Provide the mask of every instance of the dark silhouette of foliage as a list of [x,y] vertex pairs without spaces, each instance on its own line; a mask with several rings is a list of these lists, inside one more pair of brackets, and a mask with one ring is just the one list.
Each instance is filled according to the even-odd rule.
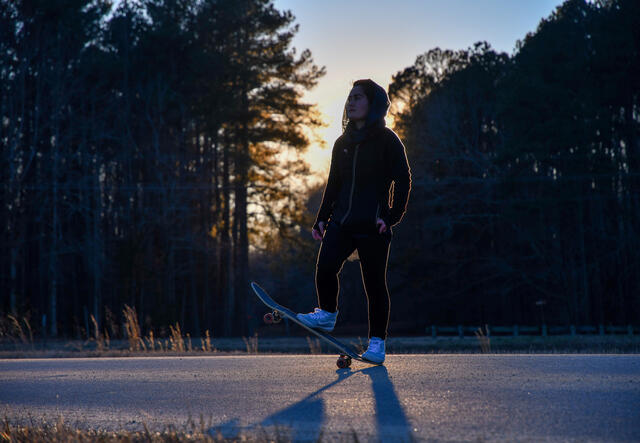
[[640,15],[637,1],[591,2],[568,0],[518,43],[514,55],[498,54],[482,42],[465,51],[443,51],[437,48],[419,57],[414,65],[395,75],[390,91],[399,131],[405,136],[414,175],[413,195],[406,223],[396,241],[396,261],[398,292],[420,294],[392,314],[400,318],[414,312],[426,313],[419,329],[431,323],[534,324],[541,321],[538,301],[546,303],[546,322],[565,324],[629,324],[638,319],[640,281],[634,271],[640,264],[640,208],[637,204],[640,148],[638,62],[639,41],[637,25]]
[[[142,327],[179,323],[195,336],[208,329],[217,334],[244,334],[256,324],[248,322],[248,291],[249,245],[261,247],[276,234],[295,243],[302,225],[308,225],[298,181],[303,183],[309,168],[299,156],[310,143],[305,129],[322,124],[314,107],[301,101],[303,91],[314,86],[325,70],[314,65],[308,49],[298,55],[289,45],[298,28],[290,11],[280,12],[267,0],[225,1],[162,0],[124,1],[113,12],[108,1],[85,2],[80,0],[0,1],[2,68],[1,75],[2,203],[2,274],[3,310],[26,312],[45,323],[40,332],[54,335],[89,329],[88,318],[93,314],[102,329],[106,312],[120,312],[124,303],[136,308]],[[277,162],[277,156],[288,153],[289,163]]]
[[[214,335],[253,335],[263,311],[249,293],[248,280],[259,280],[280,301],[297,310],[310,310],[315,299],[314,270],[318,244],[311,240],[310,230],[323,188],[306,184],[309,168],[299,156],[310,143],[308,130],[323,124],[315,108],[300,98],[324,74],[306,50],[297,55],[290,42],[298,29],[291,11],[278,12],[269,0],[215,1],[175,0],[122,1],[114,12],[107,0],[0,0],[0,220],[0,271],[1,311],[28,319],[37,335],[122,334],[117,315],[125,305],[135,308],[142,334],[177,323],[194,337],[211,330]],[[634,0],[567,0],[518,43],[512,55],[497,52],[483,41],[463,50],[431,49],[395,75],[389,89],[395,128],[408,148],[413,187],[406,217],[394,230],[388,278],[392,301],[390,333],[422,333],[430,324],[630,324],[640,317],[640,125],[640,3]],[[358,262],[346,262],[341,278],[341,330],[364,335],[366,309]]]

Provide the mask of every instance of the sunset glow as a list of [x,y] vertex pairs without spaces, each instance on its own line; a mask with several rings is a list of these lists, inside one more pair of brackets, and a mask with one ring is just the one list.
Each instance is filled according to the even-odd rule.
[[341,120],[344,103],[354,81],[364,78],[370,78],[385,88],[390,84],[393,75],[414,63],[417,56],[435,47],[454,50],[465,49],[479,41],[488,41],[496,50],[512,53],[516,41],[535,29],[540,19],[552,12],[561,2],[557,0],[526,1],[522,0],[491,0],[479,2],[466,0],[438,0],[424,1],[410,0],[372,3],[361,0],[345,2],[334,0],[319,2],[296,0],[274,0],[274,6],[281,11],[290,10],[300,28],[292,42],[298,54],[305,49],[311,50],[315,64],[326,67],[327,75],[320,80],[316,88],[305,93],[305,102],[316,103],[329,127],[319,129],[318,133],[324,141],[324,146],[313,142],[305,155],[313,170],[319,177],[326,178],[333,143],[341,133]]

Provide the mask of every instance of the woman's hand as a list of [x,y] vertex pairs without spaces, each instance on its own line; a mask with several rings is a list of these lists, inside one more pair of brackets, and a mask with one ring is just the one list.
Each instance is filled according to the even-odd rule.
[[312,232],[313,239],[318,241],[322,240],[325,229],[325,222],[321,221],[318,223],[319,229],[313,229]]
[[377,218],[376,225],[378,228],[378,232],[381,233],[386,232],[387,230],[387,226],[383,219],[379,218]]

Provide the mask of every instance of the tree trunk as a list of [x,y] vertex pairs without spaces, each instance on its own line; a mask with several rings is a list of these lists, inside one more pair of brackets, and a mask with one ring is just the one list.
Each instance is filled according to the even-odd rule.
[[[16,266],[17,258],[17,249],[12,244],[10,254],[10,312],[15,316],[17,313],[16,278],[17,272]],[[9,242],[13,242],[11,238],[8,238]]]
[[[50,289],[49,304],[50,334],[53,338],[57,336],[57,290],[58,286],[57,263],[58,241],[57,235],[58,231],[58,204],[57,200],[58,188],[57,178],[58,158],[57,147],[52,146],[52,162],[53,166],[52,175],[52,219],[51,244],[49,266],[49,270],[51,285]],[[56,144],[59,139],[56,132]]]
[[222,240],[226,274],[225,283],[225,302],[224,335],[228,336],[232,335],[235,315],[235,300],[233,262],[233,240],[230,230],[230,169],[230,153],[229,140],[225,136],[223,158],[223,225]]
[[584,214],[584,205],[581,199],[589,194],[583,190],[578,194],[578,209],[577,214],[579,251],[580,257],[581,283],[582,288],[579,309],[580,318],[577,320],[583,322],[589,322],[591,317],[590,306],[590,293],[586,251],[585,243]]
[[93,284],[92,293],[93,291],[93,314],[96,321],[100,326],[101,322],[101,275],[102,271],[100,262],[101,250],[99,246],[100,241],[99,228],[100,215],[102,212],[98,171],[96,170],[93,175],[94,181],[94,195],[93,202],[94,204],[92,218],[92,238],[90,251],[91,255],[90,260],[92,264]]

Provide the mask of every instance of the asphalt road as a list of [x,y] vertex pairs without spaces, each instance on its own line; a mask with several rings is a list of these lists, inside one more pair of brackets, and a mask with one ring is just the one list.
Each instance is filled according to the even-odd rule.
[[239,356],[0,360],[0,413],[12,421],[39,420],[53,421],[62,416],[67,424],[100,429],[141,429],[143,422],[152,429],[161,430],[169,424],[181,429],[190,417],[197,423],[203,417],[206,430],[230,436],[253,432],[284,433],[296,440],[315,440],[321,435],[340,439],[355,431],[360,440],[402,441],[406,440],[487,441],[640,441],[640,355],[476,355],[388,355],[385,366],[375,367],[356,362],[349,369],[339,370],[332,355],[245,355]]

